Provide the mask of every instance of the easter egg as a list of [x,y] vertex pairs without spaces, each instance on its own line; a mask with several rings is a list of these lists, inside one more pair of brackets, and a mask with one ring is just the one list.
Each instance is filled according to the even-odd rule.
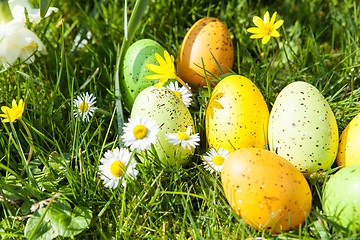
[[233,151],[239,148],[245,148],[249,147],[265,149],[267,142],[267,130],[269,115],[268,107],[261,93],[254,83],[247,78],[239,75],[230,75],[221,80],[214,88],[206,110],[206,116],[205,120],[206,134],[209,146],[216,148],[221,147]]
[[310,84],[305,82],[294,82],[285,87],[280,93],[276,99],[270,114],[268,130],[269,138],[269,146],[271,151],[276,153],[288,160],[293,164],[308,178],[312,173],[329,169],[335,160],[338,147],[338,129],[335,117],[328,103],[319,90]]
[[221,68],[224,73],[230,72],[233,66],[234,56],[233,43],[229,32],[225,24],[218,19],[213,17],[206,17],[199,20],[189,29],[184,38],[181,45],[177,65],[177,72],[179,77],[186,82],[196,85],[205,86],[207,85],[204,75],[203,63],[206,70],[215,75],[220,76],[221,72],[218,66]]
[[351,165],[340,170],[331,177],[326,184],[323,194],[324,204],[324,211],[326,215],[332,218],[339,224],[351,230],[360,230],[360,165]]
[[155,145],[155,149],[162,163],[168,166],[171,166],[179,164],[186,164],[194,153],[194,149],[184,148],[178,145],[172,145],[167,138],[166,134],[171,133],[186,132],[187,128],[191,125],[191,134],[195,133],[194,123],[193,119],[188,109],[177,95],[170,90],[164,87],[159,88],[152,86],[150,86],[139,93],[133,105],[131,113],[131,117],[143,116],[146,115],[156,122],[159,126],[159,131],[157,136],[158,140]]
[[304,222],[311,210],[312,198],[310,188],[303,174],[288,161],[276,154],[264,149],[244,148],[231,153],[224,163],[221,173],[221,180],[226,197],[231,206],[239,216],[243,218],[245,222],[252,226],[258,230],[264,229],[275,233],[297,227]]
[[144,78],[148,75],[155,74],[147,68],[146,68],[145,64],[154,64],[158,65],[155,55],[155,53],[160,54],[163,58],[164,52],[164,48],[158,43],[150,39],[142,39],[133,43],[128,49],[126,53],[124,58],[123,69],[123,77],[120,81],[121,91],[122,97],[122,101],[126,108],[130,111],[137,95],[144,89],[150,86],[154,85],[154,80]]
[[339,142],[339,146],[336,161],[338,166],[348,166],[356,164],[360,164],[360,150],[359,152],[360,146],[360,114],[358,114],[358,115],[354,117],[341,134]]

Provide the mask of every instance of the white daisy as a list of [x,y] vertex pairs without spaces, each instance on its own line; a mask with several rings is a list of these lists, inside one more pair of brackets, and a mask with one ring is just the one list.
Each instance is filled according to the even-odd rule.
[[101,173],[100,177],[103,181],[105,187],[116,188],[118,185],[120,180],[122,180],[122,185],[125,186],[128,177],[129,178],[135,179],[139,171],[136,169],[136,162],[134,158],[131,158],[131,152],[126,148],[116,148],[112,151],[108,150],[108,151],[104,153],[104,158],[101,158],[100,161],[102,164],[98,168]]
[[134,118],[130,118],[128,123],[125,123],[123,129],[124,133],[122,137],[124,144],[127,148],[129,145],[131,150],[137,149],[135,150],[141,151],[146,149],[149,150],[152,144],[156,144],[157,138],[157,134],[159,131],[159,126],[156,122],[146,115],[141,117],[138,116]]
[[191,126],[188,126],[186,132],[170,133],[168,133],[165,135],[167,140],[174,145],[176,145],[180,144],[184,149],[187,147],[191,150],[191,148],[195,148],[199,143],[200,139],[199,133],[198,133],[191,135]]
[[206,162],[205,168],[211,172],[214,172],[214,170],[220,173],[223,167],[223,164],[230,154],[230,150],[221,148],[217,148],[216,150],[213,148],[211,148],[203,157],[203,158]]
[[84,121],[88,122],[90,119],[93,113],[93,112],[98,108],[93,106],[96,102],[96,97],[93,96],[93,94],[89,94],[87,91],[84,95],[84,93],[76,98],[77,99],[74,99],[73,103],[75,107],[74,110],[74,116],[76,117],[80,117],[82,121]]
[[191,105],[192,99],[192,93],[184,86],[183,85],[180,89],[176,80],[174,84],[174,82],[169,82],[171,83],[167,86],[165,87],[167,88],[175,93],[182,101],[186,106],[187,107],[189,107]]

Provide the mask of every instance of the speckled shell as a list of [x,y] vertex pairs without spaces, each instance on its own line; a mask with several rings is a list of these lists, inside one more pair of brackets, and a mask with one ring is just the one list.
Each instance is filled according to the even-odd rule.
[[154,64],[159,65],[155,57],[155,53],[157,53],[164,57],[164,48],[158,43],[150,39],[142,39],[133,43],[128,49],[126,53],[124,58],[123,73],[123,77],[120,81],[120,85],[123,103],[128,110],[130,111],[137,95],[144,89],[150,86],[154,85],[154,80],[144,78],[148,75],[156,74],[155,73],[146,68],[145,64]]
[[243,217],[246,222],[257,229],[264,229],[273,233],[277,233],[281,231],[287,231],[291,228],[297,227],[304,222],[310,212],[312,203],[312,195],[308,184],[303,174],[285,159],[267,150],[250,148],[244,148],[231,153],[224,163],[221,173],[221,180],[226,197],[231,206],[239,216]]
[[206,116],[205,123],[207,140],[210,147],[222,147],[233,151],[236,149],[249,147],[265,149],[267,138],[267,129],[269,117],[269,111],[265,101],[261,93],[254,83],[245,77],[238,75],[230,75],[219,82],[213,90],[211,97],[206,110]]
[[175,146],[167,141],[165,134],[170,133],[185,132],[188,126],[192,126],[192,135],[195,131],[193,119],[188,109],[179,98],[170,90],[164,87],[158,88],[151,86],[139,93],[139,94],[135,100],[131,113],[131,117],[148,115],[153,120],[155,120],[160,127],[160,130],[157,136],[158,138],[158,143],[154,146],[160,159],[165,165],[172,166],[178,164],[184,164],[188,162],[189,158],[193,155],[193,151],[189,150],[188,148],[184,149],[181,147]]
[[344,130],[341,135],[340,138],[338,151],[336,161],[338,166],[348,166],[356,164],[360,164],[360,150],[359,152],[360,146],[360,114],[358,114],[358,115],[354,117]]
[[207,84],[204,75],[201,58],[203,59],[205,69],[215,75],[219,76],[221,72],[216,63],[214,57],[225,74],[233,68],[234,54],[232,39],[226,25],[218,19],[213,17],[207,17],[199,20],[191,27],[185,36],[180,48],[179,56],[177,64],[177,72],[179,77],[186,82],[196,85],[206,86]]
[[324,201],[324,211],[327,216],[331,217],[339,224],[345,227],[349,227],[350,231],[360,230],[360,165],[353,165],[344,168],[339,171],[332,176],[326,184],[323,197]]
[[305,82],[295,82],[290,84],[281,91],[276,100],[271,111],[269,123],[269,144],[270,150],[278,154],[288,160],[293,164],[307,177],[312,173],[320,171],[325,171],[331,167],[336,157],[338,146],[338,129],[335,117],[329,105],[321,93],[313,86]]

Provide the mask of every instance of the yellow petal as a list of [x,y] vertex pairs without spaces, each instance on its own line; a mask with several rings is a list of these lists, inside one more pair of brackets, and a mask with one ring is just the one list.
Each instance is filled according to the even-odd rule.
[[162,66],[162,69],[165,65],[166,67],[166,62],[165,61],[159,54],[155,53],[155,56],[161,68]]
[[257,33],[257,35],[260,31],[260,29],[256,27],[251,27],[253,28],[249,28],[246,30],[250,33]]
[[152,64],[145,64],[146,67],[150,70],[156,73],[160,73],[162,72],[162,68],[160,66]]
[[269,12],[267,11],[264,16],[264,23],[268,23],[269,21]]
[[12,108],[17,108],[18,106],[16,102],[17,101],[13,99],[12,102]]
[[256,16],[253,18],[253,22],[255,25],[256,26],[260,28],[264,23],[262,19]]
[[273,30],[270,35],[273,37],[279,37],[280,35],[278,31],[277,30]]
[[4,112],[6,116],[7,112],[9,113],[11,110],[10,108],[6,106],[2,106],[1,108],[2,112]]
[[265,44],[269,41],[271,37],[269,35],[265,35],[262,39],[262,44]]
[[276,17],[277,13],[276,11],[275,11],[271,18],[270,24],[273,25],[275,22]]
[[253,34],[255,35],[251,35],[250,38],[251,39],[257,39],[262,38],[265,36],[262,34]]
[[172,60],[172,59],[169,53],[165,50],[164,53],[164,57],[167,64],[170,65],[173,63]]
[[274,25],[273,28],[274,29],[278,29],[281,25],[282,27],[282,25],[284,21],[282,20],[277,21]]
[[155,74],[153,75],[149,75],[144,78],[149,79],[150,79],[157,80],[155,79],[160,79],[165,75],[159,74]]

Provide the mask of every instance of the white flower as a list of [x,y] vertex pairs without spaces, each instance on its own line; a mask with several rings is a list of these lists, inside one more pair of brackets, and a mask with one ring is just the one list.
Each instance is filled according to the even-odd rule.
[[213,148],[211,148],[203,157],[206,162],[205,168],[211,172],[214,172],[214,170],[220,173],[223,167],[223,164],[230,154],[230,150],[221,148],[217,148],[216,150]]
[[191,151],[191,148],[195,148],[199,143],[200,139],[199,133],[193,134],[191,136],[191,126],[188,126],[186,132],[170,133],[168,133],[165,135],[167,140],[174,145],[179,145],[179,144],[185,149],[187,146]]
[[132,150],[137,149],[135,150],[141,151],[146,149],[149,150],[152,144],[156,144],[157,138],[157,134],[159,131],[159,126],[156,121],[145,115],[141,117],[138,116],[134,118],[130,118],[128,123],[125,123],[123,129],[124,133],[122,137],[124,144]]
[[35,33],[25,27],[24,23],[17,21],[14,19],[5,24],[0,26],[0,61],[4,66],[6,68],[14,64],[17,58],[19,58],[27,64],[33,63],[35,59],[35,54],[39,56],[41,54],[47,54],[46,48],[39,38],[37,37]]
[[80,117],[82,121],[88,122],[92,116],[94,111],[98,108],[93,106],[96,102],[96,97],[93,96],[93,94],[88,94],[90,93],[86,92],[77,97],[73,102],[75,108],[74,109],[74,116],[76,117]]
[[[27,0],[10,0],[8,1],[10,8],[11,12],[15,20],[16,19],[17,20],[25,23],[26,21],[25,8],[28,14],[29,21],[35,24],[39,23],[41,20],[40,13],[40,9],[34,8],[32,8]],[[53,12],[57,12],[58,10],[57,8],[53,7],[49,7],[49,8],[45,16],[46,17],[47,17]]]
[[176,80],[174,84],[174,82],[169,82],[171,83],[167,86],[165,87],[167,88],[175,93],[182,101],[186,106],[187,107],[189,107],[191,105],[192,99],[192,93],[184,86],[183,85],[180,89]]
[[104,153],[104,158],[101,158],[100,161],[102,164],[98,168],[101,173],[100,177],[103,181],[105,187],[116,188],[118,185],[121,178],[122,181],[122,185],[125,186],[127,178],[135,179],[136,175],[138,174],[138,170],[136,168],[136,162],[134,158],[131,158],[131,152],[126,148],[116,148],[112,151],[108,150],[108,151]]

